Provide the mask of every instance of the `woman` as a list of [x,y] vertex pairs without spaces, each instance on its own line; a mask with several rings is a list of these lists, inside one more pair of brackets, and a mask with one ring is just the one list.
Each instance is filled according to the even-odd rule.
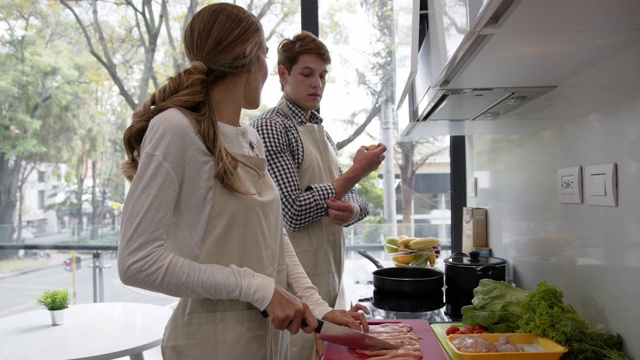
[[[288,359],[288,333],[313,332],[319,318],[356,329],[369,330],[361,310],[368,312],[363,306],[356,306],[350,312],[333,310],[322,300],[304,272],[282,227],[281,206],[277,189],[267,172],[263,146],[254,129],[239,123],[241,108],[255,109],[259,106],[262,87],[268,74],[266,62],[267,49],[261,24],[256,17],[242,8],[231,4],[217,3],[205,7],[195,14],[185,31],[184,44],[191,66],[175,76],[159,89],[134,113],[132,123],[123,136],[128,159],[121,168],[131,185],[124,209],[118,265],[122,283],[182,298],[167,325],[162,345],[164,359]],[[267,320],[260,314],[263,309],[271,316]],[[301,327],[303,319],[309,326]]]

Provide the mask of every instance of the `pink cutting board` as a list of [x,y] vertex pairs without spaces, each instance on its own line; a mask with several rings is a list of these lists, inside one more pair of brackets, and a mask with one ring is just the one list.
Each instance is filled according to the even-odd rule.
[[[402,319],[390,320],[368,320],[368,324],[396,323],[401,322],[412,326],[414,334],[420,338],[419,342],[424,360],[448,360],[441,346],[428,321],[421,319]],[[359,354],[352,349],[332,343],[327,343],[325,347],[325,353],[324,360],[364,360],[371,357]]]

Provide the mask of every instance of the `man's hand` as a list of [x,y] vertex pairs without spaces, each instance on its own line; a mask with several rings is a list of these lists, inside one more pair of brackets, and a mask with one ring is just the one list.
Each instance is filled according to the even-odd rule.
[[[276,285],[272,299],[265,310],[269,315],[273,327],[279,330],[287,330],[295,335],[301,328],[306,333],[312,333],[318,325],[316,318],[311,312],[307,304],[302,302],[279,286]],[[303,318],[309,326],[301,327]]]
[[380,143],[376,149],[368,150],[370,147],[365,146],[361,146],[357,151],[354,157],[352,166],[349,171],[353,170],[363,178],[369,175],[373,171],[377,169],[385,158],[384,154],[387,149],[385,145]]
[[329,221],[336,225],[342,226],[350,222],[354,215],[354,211],[353,206],[349,201],[342,200],[338,200],[334,198],[331,198],[324,201],[328,207],[328,217]]
[[384,152],[385,153],[387,149],[386,145],[379,143],[377,149],[369,151],[367,146],[361,146],[357,151],[354,157],[352,166],[344,173],[332,182],[335,190],[335,195],[336,199],[341,199],[360,181],[367,176],[373,171],[377,169],[385,158]]

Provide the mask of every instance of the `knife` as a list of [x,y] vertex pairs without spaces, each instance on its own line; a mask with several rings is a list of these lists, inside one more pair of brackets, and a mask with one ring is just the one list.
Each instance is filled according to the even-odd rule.
[[[318,326],[314,331],[319,334],[319,338],[325,341],[355,349],[371,351],[374,350],[391,350],[398,349],[398,347],[388,342],[366,333],[318,319],[317,318]],[[302,323],[302,327],[308,326],[307,322],[303,318]],[[268,317],[269,316],[267,312],[263,310],[261,312],[264,317]]]

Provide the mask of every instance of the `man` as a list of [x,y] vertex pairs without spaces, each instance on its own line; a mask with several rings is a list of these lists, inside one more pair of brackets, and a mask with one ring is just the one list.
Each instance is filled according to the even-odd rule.
[[[311,33],[304,31],[291,39],[284,39],[278,47],[278,73],[283,95],[277,106],[262,114],[251,123],[264,143],[269,171],[280,192],[283,210],[283,222],[302,265],[324,300],[331,306],[335,305],[343,269],[345,249],[343,227],[356,223],[366,217],[369,212],[368,204],[353,189],[356,184],[379,166],[384,159],[385,146],[378,143],[378,148],[370,151],[364,145],[357,151],[351,166],[344,174],[338,163],[336,146],[322,125],[322,117],[315,111],[319,108],[326,82],[327,67],[331,62],[330,54],[325,45]],[[292,337],[292,359],[313,359],[315,343],[312,337],[301,335]]]

